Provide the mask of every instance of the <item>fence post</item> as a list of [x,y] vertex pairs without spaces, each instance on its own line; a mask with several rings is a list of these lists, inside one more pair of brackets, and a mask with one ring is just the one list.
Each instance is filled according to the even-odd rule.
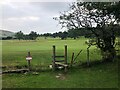
[[[30,60],[28,60],[28,68],[30,72],[31,69]],[[29,51],[28,53],[28,57],[32,56],[31,55]]]
[[56,52],[55,48],[56,50],[55,45],[53,45],[53,66],[52,64],[53,68],[53,71],[55,71],[55,50]]
[[71,64],[71,68],[74,60],[74,51],[72,54]]
[[87,60],[87,65],[90,66],[89,54],[89,49],[90,45],[87,49],[87,58],[88,62]]
[[67,45],[65,45],[65,64],[67,64]]

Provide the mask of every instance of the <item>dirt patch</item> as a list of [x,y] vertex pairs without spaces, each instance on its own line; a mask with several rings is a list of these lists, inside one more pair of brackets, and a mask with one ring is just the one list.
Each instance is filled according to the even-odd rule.
[[57,79],[64,80],[66,79],[66,75],[64,74],[59,73],[59,74],[55,76]]

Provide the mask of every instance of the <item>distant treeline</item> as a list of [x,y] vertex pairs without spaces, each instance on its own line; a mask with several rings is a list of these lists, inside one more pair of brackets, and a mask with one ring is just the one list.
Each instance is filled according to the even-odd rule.
[[27,40],[34,40],[40,35],[36,33],[38,32],[31,31],[29,34],[25,34],[21,31],[20,31],[16,33],[15,36],[17,39],[22,40],[20,39]]
[[1,37],[0,39],[5,40],[15,39],[24,40],[34,40],[40,35],[36,33],[38,32],[31,31],[29,34],[25,34],[21,31],[18,32],[14,34],[16,35],[11,36]]
[[[95,37],[93,33],[91,32],[92,31],[86,28],[80,28],[78,29],[69,29],[71,30],[60,32],[62,31],[58,32],[52,33],[36,34],[38,33],[34,31],[32,31],[28,34],[25,34],[21,31],[17,32],[14,37],[10,36],[6,37],[3,37],[2,40],[18,39],[21,40],[34,40],[38,37],[46,37],[44,38],[49,37],[55,38],[58,37],[62,39],[62,40],[65,39],[70,38],[74,38],[75,39],[81,37],[79,36],[84,36],[86,38],[91,38]],[[119,31],[120,26],[116,26],[114,29],[115,34],[116,36],[120,36],[120,29]],[[99,34],[99,30],[97,29],[93,29],[96,30]]]
[[40,36],[49,37],[54,37],[52,38],[60,37],[61,39],[74,38],[75,39],[81,36],[83,36],[87,38],[90,37],[94,37],[94,36],[91,31],[84,28],[79,28],[81,29],[73,29],[66,31],[63,32],[59,31],[61,32],[56,32],[52,34],[50,33],[41,34]]
[[80,36],[90,37],[94,37],[94,35],[92,35],[91,31],[83,28],[79,28],[81,29],[74,29],[73,31],[73,29],[66,31],[60,32],[62,31],[59,32],[51,33],[37,34],[37,32],[33,31],[32,30],[29,34],[25,34],[21,31],[20,31],[14,34],[16,35],[14,37],[10,36],[2,38],[4,40],[14,39],[25,40],[34,40],[38,37],[46,37],[44,38],[49,37],[55,38],[58,37],[62,39],[67,39],[69,37],[70,38],[74,38],[75,39],[79,37]]
[[[13,39],[13,37],[12,36],[8,36],[6,37],[1,37],[0,40],[2,39],[3,40],[8,40]],[[16,38],[14,38],[14,39],[15,39]]]
[[[79,36],[84,36],[86,38],[94,38],[95,36],[92,31],[86,28],[80,28],[78,29],[71,29],[67,31],[62,32],[58,32],[51,34],[52,33],[47,33],[39,35],[39,36],[50,37],[57,38],[55,37],[60,37],[61,39],[74,38],[75,39],[81,37]],[[120,36],[120,29],[119,31],[120,27],[120,26],[115,26],[113,32],[114,30],[114,32],[117,37]],[[101,33],[99,31],[99,29],[95,28],[97,29],[94,28],[95,32]]]

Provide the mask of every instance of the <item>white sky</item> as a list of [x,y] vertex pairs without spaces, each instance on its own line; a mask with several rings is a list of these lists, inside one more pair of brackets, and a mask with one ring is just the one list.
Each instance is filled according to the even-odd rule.
[[[17,32],[21,30],[22,31],[25,33],[30,33],[31,30],[38,32],[39,34],[44,33],[52,33],[60,31],[65,31],[61,27],[58,23],[58,21],[56,21],[52,18],[55,16],[59,16],[60,14],[60,12],[67,11],[70,3],[72,2],[79,1],[83,1],[81,0],[0,0],[0,29],[2,29],[10,31]],[[118,0],[101,0],[101,2],[104,1],[110,2],[111,1],[120,1]],[[96,2],[100,0],[88,0],[89,2],[91,1]]]
[[25,33],[30,33],[31,30],[32,32],[32,30],[37,32],[41,34],[42,33],[48,33],[46,32],[51,33],[60,31],[64,31],[63,30],[59,24],[58,26],[58,21],[56,21],[52,18],[55,16],[59,16],[61,11],[62,12],[68,10],[69,4],[68,2],[10,2],[6,1],[8,2],[2,2],[0,3],[2,12],[0,16],[0,17],[2,20],[1,24],[0,25],[0,29],[2,29],[10,31],[17,32],[21,30],[22,31]]

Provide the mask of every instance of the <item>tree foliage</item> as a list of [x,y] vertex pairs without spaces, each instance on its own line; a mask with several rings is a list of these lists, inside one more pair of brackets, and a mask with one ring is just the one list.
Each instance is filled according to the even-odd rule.
[[31,40],[35,40],[38,36],[38,34],[36,33],[37,32],[31,31],[29,35],[29,37]]
[[15,34],[16,38],[20,40],[24,38],[24,35],[22,31],[20,31]]
[[[118,24],[120,19],[120,3],[118,2],[75,2],[70,5],[70,10],[65,12],[61,13],[59,17],[55,17],[54,19],[59,21],[59,24],[63,25],[61,26],[63,27],[67,27],[67,29],[74,29],[72,30],[80,29],[81,27],[91,31],[94,36],[96,37],[96,41],[97,47],[101,49],[102,52],[109,52],[111,56],[115,57],[115,52],[114,48],[115,42],[115,30],[114,28],[115,24]],[[108,55],[107,57],[109,57]]]
[[28,34],[25,34],[21,31],[20,31],[16,33],[15,36],[17,39],[22,40],[20,39],[25,40],[35,40],[38,36],[38,34],[36,32],[32,31]]

